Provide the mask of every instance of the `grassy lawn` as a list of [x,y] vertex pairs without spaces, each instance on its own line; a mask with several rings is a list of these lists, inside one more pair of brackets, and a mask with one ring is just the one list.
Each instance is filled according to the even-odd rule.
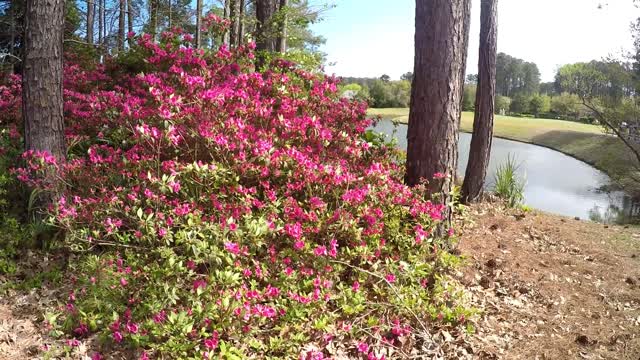
[[[613,177],[618,179],[624,187],[635,190],[638,186],[630,178],[631,164],[637,163],[621,141],[615,137],[604,134],[602,128],[598,126],[568,121],[531,118],[521,118],[496,115],[494,125],[494,132],[495,136],[548,147],[559,151],[588,163],[604,171]],[[409,108],[389,108],[387,109],[369,109],[368,115],[373,116],[379,115],[383,118],[403,123],[408,123]],[[473,112],[463,112],[460,131],[471,132],[473,125]]]

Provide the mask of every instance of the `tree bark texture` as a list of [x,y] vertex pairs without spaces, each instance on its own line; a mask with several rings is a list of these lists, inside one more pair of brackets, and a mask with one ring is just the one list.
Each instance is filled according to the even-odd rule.
[[239,0],[238,24],[238,30],[237,45],[243,45],[244,41],[245,29],[245,0]]
[[[405,182],[412,187],[424,180],[429,181],[428,190],[433,197],[445,204],[449,203],[458,158],[457,154],[458,132],[461,110],[462,87],[465,67],[467,34],[470,5],[470,0],[416,0],[416,18],[414,73],[412,88],[408,133],[408,141]],[[444,178],[434,179],[436,173],[445,174]]]
[[202,30],[201,31],[202,23],[201,25],[202,13],[202,0],[196,0],[196,27],[195,42],[195,46],[196,48],[200,48],[201,44]]
[[98,0],[99,4],[98,15],[98,42],[101,46],[103,44],[104,38],[106,35],[104,32],[104,15],[105,11],[104,6],[105,0]]
[[149,3],[149,14],[150,18],[149,23],[150,34],[155,41],[157,37],[158,16],[159,2],[159,0],[150,0]]
[[491,149],[493,132],[495,93],[496,95],[496,68],[497,46],[497,16],[498,0],[481,0],[481,22],[477,89],[475,107],[474,124],[469,157],[462,189],[462,201],[467,202],[474,201],[481,195],[485,180]]
[[124,50],[125,32],[126,0],[119,0],[119,6],[118,29],[118,38],[117,44],[119,52]]
[[135,15],[133,9],[133,3],[132,5],[133,0],[127,0],[127,10],[128,28],[128,32],[133,34],[134,30],[134,21]]
[[25,131],[25,150],[36,150],[49,152],[59,160],[64,160],[66,156],[66,150],[64,136],[62,74],[63,62],[64,0],[28,0],[25,15],[25,54],[24,58],[22,91],[23,101],[22,106]]
[[[231,19],[230,16],[230,0],[224,0],[223,17],[225,19]],[[229,45],[230,38],[229,40],[230,33],[230,29],[228,29],[223,33],[222,40],[223,44],[225,44]]]
[[239,4],[238,0],[229,0],[229,16],[231,23],[229,38],[229,42],[230,46],[234,47],[238,45],[240,19],[239,18]]
[[279,32],[277,40],[277,48],[280,53],[285,53],[287,48],[287,25],[288,19],[287,12],[288,0],[279,0],[279,4],[278,11],[282,12],[281,17],[281,21],[279,25]]
[[86,24],[87,26],[86,31],[87,35],[86,36],[86,40],[89,44],[93,44],[94,42],[94,19],[95,15],[94,0],[89,0],[85,3],[87,3],[87,17]]
[[256,0],[256,18],[257,22],[256,27],[256,50],[271,52],[276,52],[276,33],[273,28],[273,23],[272,18],[276,10],[276,4],[275,0]]

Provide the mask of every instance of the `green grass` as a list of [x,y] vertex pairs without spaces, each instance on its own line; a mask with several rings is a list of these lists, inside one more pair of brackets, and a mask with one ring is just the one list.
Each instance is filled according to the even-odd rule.
[[[494,122],[494,132],[496,136],[512,139],[525,142],[531,142],[534,137],[553,131],[572,131],[584,133],[603,135],[602,127],[593,125],[569,121],[548,119],[526,118],[515,117],[496,115]],[[409,108],[385,108],[383,109],[368,109],[368,115],[373,116],[380,116],[385,119],[389,119],[401,123],[408,123]],[[461,130],[465,132],[472,132],[474,112],[462,112]]]
[[[592,165],[608,174],[628,190],[635,193],[640,193],[640,184],[633,180],[634,171],[632,165],[637,163],[623,143],[615,137],[605,134],[600,126],[561,120],[530,118],[521,118],[496,115],[494,122],[494,136],[544,146],[567,154]],[[409,108],[391,108],[387,109],[369,109],[368,116],[381,116],[382,118],[404,123],[408,122]],[[462,112],[461,131],[471,133],[473,125],[473,112]]]

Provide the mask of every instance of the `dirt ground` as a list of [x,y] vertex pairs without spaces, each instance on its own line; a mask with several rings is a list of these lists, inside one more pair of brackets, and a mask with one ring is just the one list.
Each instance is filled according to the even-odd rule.
[[467,217],[473,219],[464,225],[458,249],[467,257],[468,265],[463,271],[461,282],[470,289],[473,305],[484,311],[477,323],[477,333],[467,340],[473,347],[477,359],[640,359],[640,228],[627,228],[619,226],[608,226],[538,213],[511,212],[485,204],[471,208]]
[[[608,226],[538,213],[527,213],[507,211],[494,204],[482,204],[471,207],[458,228],[461,236],[457,249],[465,258],[466,263],[457,276],[468,291],[470,303],[482,313],[474,319],[476,334],[443,343],[452,350],[438,353],[437,359],[633,359],[640,360],[640,227]],[[42,359],[44,347],[54,342],[44,334],[42,314],[52,308],[64,290],[58,288],[50,290],[45,287],[27,292],[11,292],[0,298],[0,360],[29,359]],[[84,343],[71,358],[90,359]],[[32,268],[44,267],[42,259],[34,258]],[[427,354],[417,358],[433,358]]]

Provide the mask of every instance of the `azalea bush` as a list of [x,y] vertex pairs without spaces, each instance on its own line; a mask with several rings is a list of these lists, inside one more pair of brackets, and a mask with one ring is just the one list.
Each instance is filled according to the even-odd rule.
[[[23,166],[14,168],[14,175],[30,187],[48,189],[62,182],[65,188],[51,209],[51,223],[65,232],[65,245],[73,251],[71,287],[64,305],[46,317],[52,334],[68,337],[69,348],[97,335],[100,341],[95,358],[113,351],[128,352],[142,358],[287,358],[320,359],[339,355],[373,359],[405,355],[425,341],[422,337],[434,327],[456,327],[465,323],[471,312],[460,304],[458,291],[446,273],[459,259],[439,249],[447,239],[433,238],[432,233],[441,222],[444,205],[430,202],[423,187],[405,187],[400,153],[370,131],[365,104],[339,98],[336,78],[306,71],[292,62],[275,58],[264,72],[255,72],[253,44],[231,49],[197,50],[190,46],[190,36],[177,31],[164,33],[160,44],[143,34],[125,57],[87,68],[68,62],[65,72],[65,115],[69,158],[63,164],[44,152],[23,153]],[[3,86],[2,126],[9,129],[2,147],[19,149],[19,78],[13,78]]]

